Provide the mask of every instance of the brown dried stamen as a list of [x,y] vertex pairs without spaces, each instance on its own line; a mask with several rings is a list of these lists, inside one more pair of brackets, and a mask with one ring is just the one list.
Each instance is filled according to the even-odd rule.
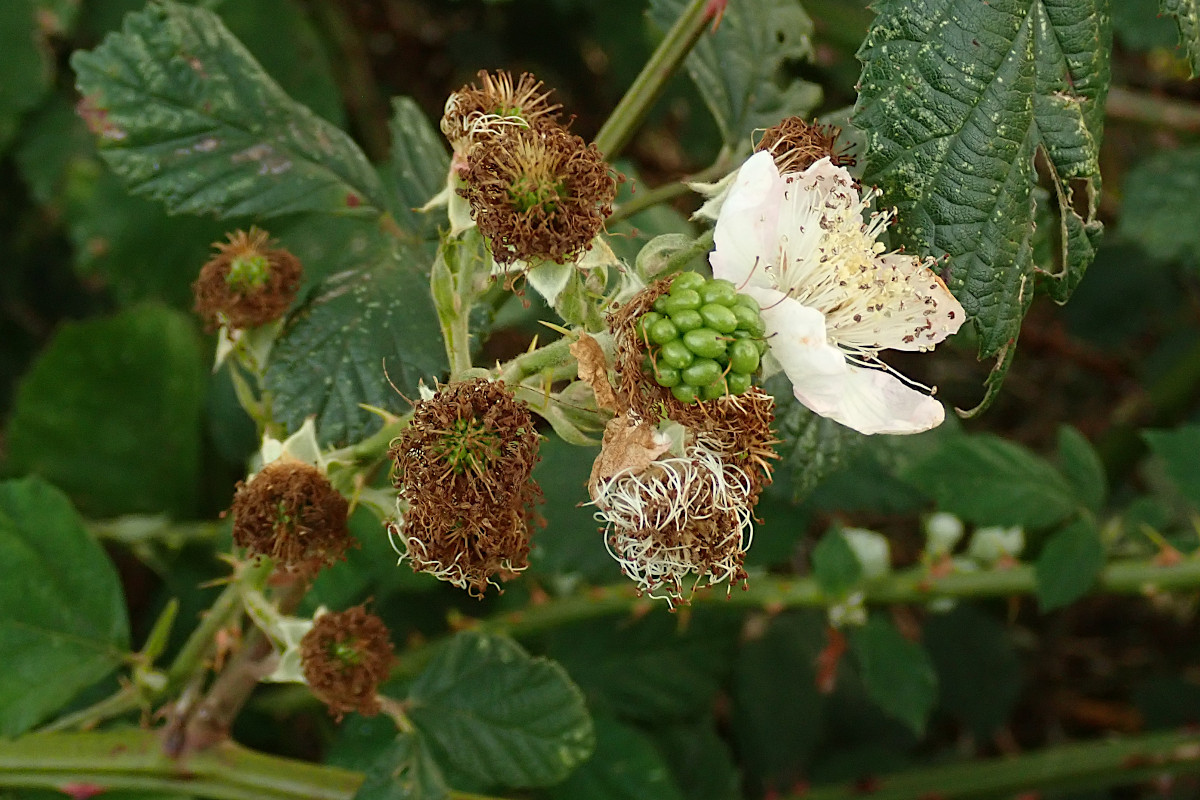
[[239,482],[231,509],[234,517],[233,536],[235,542],[253,554],[271,557],[283,567],[297,573],[310,574],[343,558],[346,551],[354,542],[347,528],[348,504],[317,468],[291,458],[283,458],[268,464],[248,482]]
[[257,327],[281,317],[293,301],[301,283],[303,271],[300,261],[287,250],[273,247],[268,233],[252,226],[249,232],[239,230],[230,234],[228,243],[214,243],[217,253],[202,268],[199,276],[192,286],[195,301],[194,308],[210,331],[224,325],[240,329]]
[[356,711],[364,715],[372,715],[381,710],[376,688],[387,676],[395,659],[388,630],[380,618],[365,611],[364,606],[357,606],[342,612],[327,613],[315,618],[313,627],[301,640],[301,661],[306,681],[313,693],[324,702],[339,720],[347,712]]
[[775,126],[767,130],[755,148],[756,152],[765,150],[772,153],[780,174],[799,172],[823,158],[828,157],[833,165],[845,167],[853,166],[857,160],[849,154],[850,146],[843,146],[836,141],[842,130],[836,126],[811,124],[799,117],[793,116],[785,119]]
[[495,576],[508,577],[525,568],[529,549],[529,528],[534,519],[533,507],[540,498],[540,491],[531,479],[540,439],[527,406],[514,399],[502,383],[476,379],[441,388],[432,399],[418,403],[410,426],[392,443],[395,485],[408,507],[401,522],[388,527],[394,543],[416,571],[426,571],[480,596]]
[[470,84],[451,94],[447,101],[440,127],[457,152],[465,152],[471,144],[493,135],[506,127],[514,126],[529,128],[556,121],[560,105],[548,102],[552,91],[543,91],[543,84],[531,74],[524,72],[515,83],[511,74],[501,70],[493,74],[480,70],[478,77],[480,85]]
[[562,264],[575,258],[589,247],[611,213],[617,185],[610,168],[596,148],[558,126],[546,125],[535,128],[508,128],[475,145],[469,152],[464,176],[466,187],[458,191],[469,201],[476,224],[490,242],[493,256],[498,263],[554,261]]

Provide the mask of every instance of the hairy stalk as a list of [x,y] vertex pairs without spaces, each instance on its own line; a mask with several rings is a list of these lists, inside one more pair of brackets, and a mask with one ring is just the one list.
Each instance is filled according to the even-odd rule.
[[569,351],[571,338],[563,337],[541,347],[522,354],[510,360],[500,371],[497,377],[510,385],[516,385],[526,378],[538,374],[547,369],[573,364],[574,358]]
[[1106,101],[1105,112],[1108,117],[1189,132],[1200,132],[1200,109],[1192,102],[1172,99],[1146,93],[1137,92],[1118,86],[1111,86]]
[[261,587],[270,573],[272,564],[265,562],[245,564],[235,580],[228,584],[202,618],[200,623],[187,639],[165,674],[166,679],[157,691],[149,692],[145,687],[132,684],[124,686],[113,694],[84,709],[57,719],[38,730],[47,733],[94,726],[106,720],[115,718],[143,708],[148,708],[177,692],[204,669],[219,631],[231,624],[242,610],[242,585]]
[[191,753],[184,768],[162,750],[157,733],[136,729],[103,732],[35,734],[12,740],[0,740],[0,787],[59,789],[70,786],[93,787],[98,790],[129,790],[230,800],[351,800],[364,778],[360,773],[257,753],[227,741],[205,752]]
[[598,133],[595,139],[596,146],[611,164],[628,142],[684,59],[702,35],[709,19],[710,0],[690,0],[689,4],[667,33]]
[[[171,721],[182,728],[179,753],[185,755],[205,750],[227,739],[232,724],[252,692],[264,676],[264,664],[274,650],[268,636],[256,627],[248,635],[237,653],[226,665],[200,702],[185,711],[186,719]],[[299,604],[308,588],[308,580],[295,579],[279,591],[274,601],[282,614],[290,613]]]
[[1200,734],[1193,732],[1152,733],[1140,736],[1066,744],[1023,755],[970,761],[913,769],[871,779],[869,793],[859,781],[840,785],[811,787],[802,794],[789,796],[797,800],[840,800],[868,796],[873,800],[908,800],[919,797],[953,800],[972,798],[1037,796],[1041,791],[1064,790],[1077,791],[1145,782],[1162,776],[1200,772]]

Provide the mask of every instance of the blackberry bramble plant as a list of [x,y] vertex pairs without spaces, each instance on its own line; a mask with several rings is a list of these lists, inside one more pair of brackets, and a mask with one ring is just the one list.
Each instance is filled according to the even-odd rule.
[[1200,763],[1195,657],[1200,369],[1194,188],[1200,177],[1190,71],[1200,63],[1194,8],[1091,0],[884,0],[869,8],[823,0],[528,0],[516,4],[132,1],[0,2],[0,248],[0,426],[0,551],[10,568],[0,587],[0,794],[336,799],[1001,797],[1080,789],[1193,796]]

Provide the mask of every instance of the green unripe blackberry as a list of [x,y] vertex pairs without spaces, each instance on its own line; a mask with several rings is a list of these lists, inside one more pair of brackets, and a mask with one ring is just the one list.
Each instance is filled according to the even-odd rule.
[[648,351],[642,366],[643,372],[683,403],[717,399],[728,394],[741,395],[750,389],[753,374],[757,373],[766,347],[765,328],[757,302],[751,296],[739,294],[733,282],[719,279],[709,280],[697,273],[687,272],[676,276],[667,292],[656,299],[652,310],[645,313],[635,323],[636,334]]

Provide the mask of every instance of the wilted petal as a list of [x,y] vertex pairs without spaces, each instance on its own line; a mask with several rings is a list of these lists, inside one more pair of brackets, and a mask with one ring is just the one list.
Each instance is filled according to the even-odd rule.
[[[779,362],[792,383],[795,397],[812,411],[865,434],[901,434],[916,433],[935,427],[944,420],[944,410],[940,402],[906,385],[888,371],[859,367],[849,362],[841,350],[827,341],[823,314],[777,292],[759,289],[752,292],[762,305],[771,353]],[[772,293],[777,301],[770,303]]]
[[715,250],[709,255],[714,277],[730,280],[739,287],[750,285],[771,286],[765,267],[777,259],[779,248],[778,224],[783,195],[783,183],[768,152],[760,152],[748,159],[739,170],[737,178],[725,199],[714,232]]

